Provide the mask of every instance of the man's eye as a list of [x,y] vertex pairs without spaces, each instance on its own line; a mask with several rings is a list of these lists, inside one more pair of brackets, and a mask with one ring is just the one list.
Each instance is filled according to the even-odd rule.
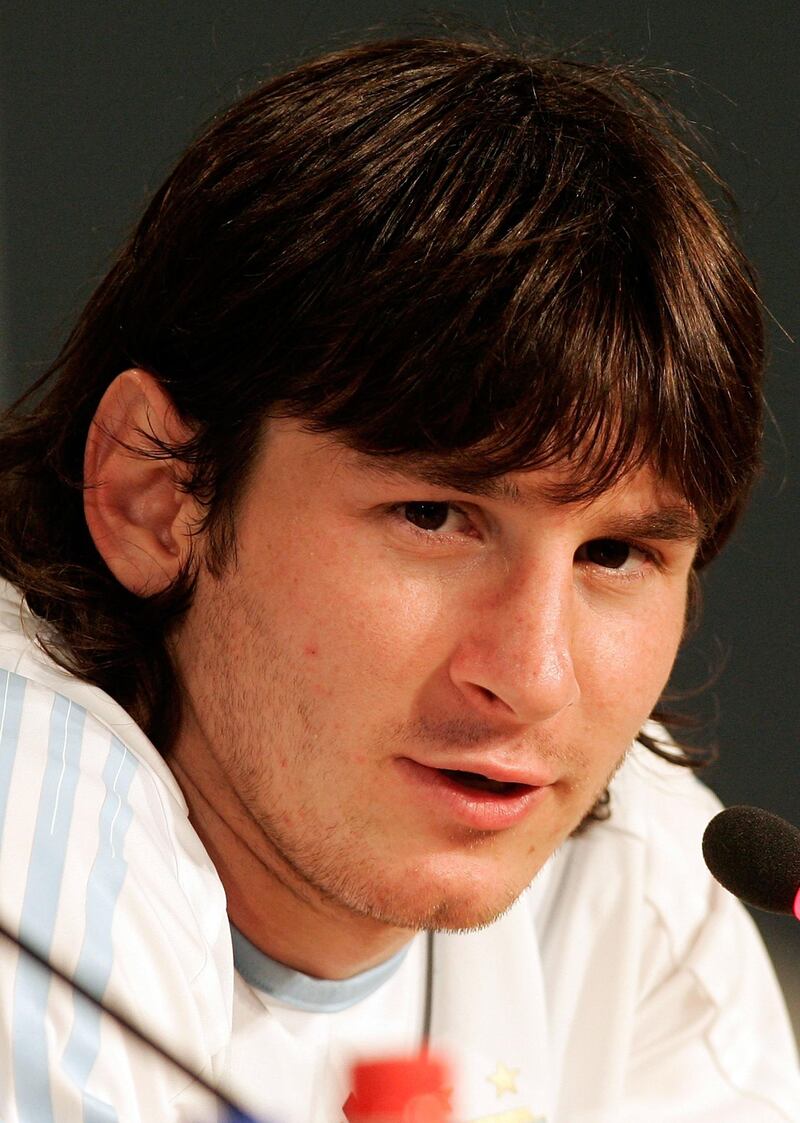
[[442,529],[449,519],[452,509],[451,505],[446,502],[416,501],[403,504],[402,509],[405,519],[420,529],[427,531],[434,531]]
[[609,569],[622,569],[631,565],[640,566],[647,556],[642,550],[625,541],[607,538],[599,538],[588,542],[581,546],[576,554],[576,559]]

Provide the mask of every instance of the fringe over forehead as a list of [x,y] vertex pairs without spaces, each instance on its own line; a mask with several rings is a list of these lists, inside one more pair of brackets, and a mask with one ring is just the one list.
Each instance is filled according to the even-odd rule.
[[591,498],[644,460],[677,487],[711,529],[699,560],[715,553],[738,512],[758,464],[763,333],[758,299],[749,265],[699,184],[721,185],[681,138],[679,119],[625,70],[555,58],[524,58],[491,45],[419,39],[369,44],[311,62],[263,86],[224,115],[192,146],[153,203],[100,298],[117,334],[105,380],[118,372],[123,355],[158,374],[198,436],[182,453],[195,464],[199,492],[228,499],[255,439],[255,423],[275,413],[303,418],[311,428],[338,433],[361,452],[442,458],[466,480],[573,460],[576,478],[567,499]]
[[379,131],[368,109],[334,137],[335,162],[347,161],[339,191],[356,186],[356,208],[350,229],[364,249],[356,271],[339,287],[322,335],[331,342],[297,409],[326,428],[343,430],[361,451],[426,453],[454,460],[467,478],[548,465],[566,456],[576,469],[568,500],[595,496],[645,459],[677,486],[709,526],[718,525],[740,498],[756,467],[760,434],[759,381],[764,354],[760,310],[751,269],[701,189],[699,177],[718,182],[680,138],[673,113],[639,88],[627,72],[551,59],[525,62],[474,49],[419,43],[412,61],[387,46],[381,93],[395,104],[391,136]]

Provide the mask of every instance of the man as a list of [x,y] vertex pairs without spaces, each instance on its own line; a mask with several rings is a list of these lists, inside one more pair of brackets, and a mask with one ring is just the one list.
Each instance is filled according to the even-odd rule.
[[[678,138],[668,113],[624,72],[441,39],[368,44],[305,65],[269,83],[226,113],[188,150],[83,315],[36,405],[9,418],[2,443],[4,613],[0,871],[4,922],[58,967],[254,1112],[287,1123],[342,1119],[350,1059],[378,1052],[413,1052],[427,1039],[453,1061],[455,1119],[761,1122],[797,1119],[797,1066],[784,1009],[765,955],[744,912],[704,871],[698,839],[718,804],[681,764],[692,763],[652,722],[690,611],[695,571],[716,554],[735,523],[758,465],[762,331],[751,270],[698,184],[705,170]],[[196,1085],[8,947],[2,966],[2,1116],[9,1120],[197,1119],[209,1106]]]

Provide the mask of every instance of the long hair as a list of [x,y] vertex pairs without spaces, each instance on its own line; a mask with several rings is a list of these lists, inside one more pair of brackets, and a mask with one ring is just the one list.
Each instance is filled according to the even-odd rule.
[[466,480],[541,467],[572,457],[576,475],[565,501],[596,496],[638,463],[649,462],[687,497],[705,528],[697,565],[715,555],[734,524],[758,466],[763,331],[754,274],[708,196],[720,183],[688,146],[676,115],[624,68],[551,57],[527,57],[495,43],[419,38],[367,44],[331,54],[269,81],[219,117],[182,157],[92,298],[54,365],[6,419],[0,437],[0,572],[22,590],[42,625],[42,640],[62,665],[114,695],[165,752],[177,726],[181,696],[166,646],[169,629],[192,600],[192,567],[167,592],[140,600],[116,582],[93,546],[82,511],[82,460],[88,427],[106,386],[128,366],[144,367],[164,386],[193,435],[180,447],[149,446],[151,455],[180,457],[190,467],[187,487],[203,504],[210,568],[234,563],[236,503],[269,416],[300,417],[312,430],[333,432],[362,452],[439,458]]

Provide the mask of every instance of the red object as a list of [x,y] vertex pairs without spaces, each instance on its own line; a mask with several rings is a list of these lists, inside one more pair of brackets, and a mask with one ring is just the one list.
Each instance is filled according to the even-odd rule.
[[351,1072],[352,1094],[343,1108],[350,1123],[448,1123],[450,1116],[450,1079],[448,1065],[440,1058],[426,1054],[412,1057],[382,1058],[355,1064]]
[[793,908],[794,916],[800,921],[800,888],[798,888],[795,898]]

